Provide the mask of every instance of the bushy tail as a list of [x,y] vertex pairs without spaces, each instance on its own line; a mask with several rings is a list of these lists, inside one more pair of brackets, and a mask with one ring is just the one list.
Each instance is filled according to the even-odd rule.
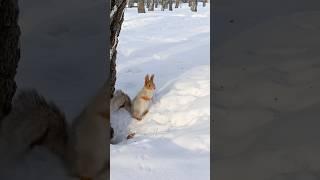
[[113,99],[112,97],[110,105],[111,107],[111,112],[119,109],[120,108],[124,108],[129,112],[131,112],[131,100],[129,96],[127,94],[120,90],[117,90],[114,94]]
[[64,113],[60,111],[58,107],[51,102],[47,102],[45,98],[40,95],[34,90],[24,90],[16,94],[18,95],[14,98],[12,110],[9,115],[3,119],[1,126],[1,138],[7,148],[11,149],[20,154],[30,150],[33,146],[38,145],[45,146],[52,152],[62,157],[63,157],[67,141],[67,127]]

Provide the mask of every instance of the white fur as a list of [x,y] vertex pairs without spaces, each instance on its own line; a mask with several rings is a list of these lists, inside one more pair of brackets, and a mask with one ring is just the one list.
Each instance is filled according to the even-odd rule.
[[[154,92],[154,90],[150,90],[144,87],[137,95],[133,100],[132,105],[132,114],[135,115],[136,115],[141,118],[143,114],[143,113],[149,109],[151,104],[151,100],[153,96]],[[149,98],[150,100],[147,101],[141,98],[143,96],[145,96]]]
[[[130,104],[130,99],[125,93],[120,90],[117,90],[114,94],[113,98],[111,99],[110,106],[110,124],[114,131],[114,136],[111,140],[111,144],[116,144],[121,142],[125,140],[127,138],[129,129],[129,125],[131,124],[132,120],[130,113],[127,111],[130,111],[130,107],[129,102]],[[125,108],[120,108],[120,107],[125,104]]]
[[70,134],[69,154],[70,162],[72,162],[71,166],[75,174],[79,176],[92,177],[95,179],[107,170],[107,150],[108,146],[107,141],[107,125],[106,127],[107,120],[99,113],[109,111],[109,105],[107,99],[109,95],[107,92],[108,87],[105,85],[95,98],[91,102],[83,111],[83,112],[78,116]]

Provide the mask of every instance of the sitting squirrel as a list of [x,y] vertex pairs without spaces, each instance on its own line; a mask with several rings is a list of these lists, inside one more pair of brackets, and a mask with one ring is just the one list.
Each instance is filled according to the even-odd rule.
[[144,116],[148,113],[154,93],[156,88],[154,81],[154,77],[153,73],[149,79],[149,77],[148,73],[145,77],[144,87],[138,92],[137,96],[133,99],[132,103],[131,112],[133,117],[138,120],[141,121],[143,117]]

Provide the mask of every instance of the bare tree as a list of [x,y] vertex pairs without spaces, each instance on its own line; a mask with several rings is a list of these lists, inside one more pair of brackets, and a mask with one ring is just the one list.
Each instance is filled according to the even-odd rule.
[[168,8],[169,1],[167,0],[161,0],[161,10],[164,11],[165,9],[169,9]]
[[2,119],[10,112],[12,99],[16,91],[16,83],[14,79],[16,74],[16,71],[20,57],[20,50],[19,43],[20,33],[20,29],[18,25],[18,16],[19,12],[18,5],[18,0],[0,0],[0,120]]
[[190,0],[192,1],[191,6],[191,11],[196,12],[197,12],[197,8],[198,0]]
[[147,9],[149,9],[151,2],[150,0],[146,0],[146,5]]
[[155,2],[155,8],[158,8],[159,0],[154,0]]
[[150,0],[151,2],[150,3],[150,7],[149,5],[148,11],[154,11],[154,7],[155,3],[153,2],[156,0]]
[[192,1],[194,0],[188,0],[188,4],[190,8],[192,5]]
[[175,3],[175,8],[178,8],[179,6],[180,0],[176,0]]
[[165,4],[165,0],[161,0],[161,11],[164,11],[165,7],[164,2]]
[[138,0],[138,13],[145,13],[145,11],[144,0]]
[[173,0],[169,0],[168,2],[169,6],[169,10],[172,11],[173,9]]
[[122,24],[124,19],[124,12],[127,1],[128,0],[111,0],[111,4],[110,9],[111,7],[110,20],[110,70],[111,74],[110,81],[111,90],[110,92],[112,97],[115,90],[116,74],[116,64],[117,50],[116,50],[118,42],[118,37],[120,33]]
[[203,7],[206,7],[206,0],[204,0],[202,1]]
[[134,7],[134,0],[128,0],[128,8],[130,8]]

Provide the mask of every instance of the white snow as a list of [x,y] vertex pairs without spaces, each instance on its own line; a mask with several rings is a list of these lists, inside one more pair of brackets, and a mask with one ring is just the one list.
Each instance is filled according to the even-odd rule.
[[[150,180],[165,179],[209,179],[209,72],[209,30],[209,8],[203,8],[199,5],[199,13],[193,13],[186,7],[163,12],[158,9],[154,12],[148,12],[144,14],[137,14],[136,8],[127,9],[119,43],[117,88],[122,89],[133,97],[143,85],[143,78],[146,73],[155,73],[157,92],[154,104],[149,113],[141,123],[133,124],[132,129],[137,133],[135,138],[127,142],[111,146],[111,180],[128,179]],[[104,1],[82,1],[60,2],[51,0],[45,3],[35,0],[26,2],[20,2],[21,11],[20,22],[22,32],[21,41],[22,54],[16,79],[19,88],[35,88],[48,99],[53,101],[65,112],[68,119],[72,120],[90,98],[104,82],[106,70],[105,61],[105,43],[106,35]],[[37,147],[16,164],[8,164],[3,160],[6,155],[9,160],[12,154],[8,153],[0,153],[1,180],[30,179],[48,179],[71,180],[59,159],[42,147]],[[8,150],[1,148],[2,152]],[[77,8],[73,7],[77,2]]]
[[[209,179],[210,173],[210,73],[210,8],[199,5],[198,12],[193,14],[185,3],[182,8],[175,9],[171,12],[167,10],[163,12],[157,9],[153,12],[148,12],[144,14],[138,14],[136,8],[126,8],[125,17],[119,40],[117,66],[117,80],[116,89],[120,89],[129,94],[132,99],[143,86],[145,74],[155,74],[156,92],[153,103],[149,112],[140,123],[134,119],[129,129],[136,134],[134,138],[115,145],[110,145],[111,171],[111,180],[122,180],[126,179],[137,180],[150,180],[187,179],[192,180],[197,179],[204,180]],[[124,114],[122,118],[128,117]]]
[[[217,12],[216,16],[218,20],[224,19],[225,23],[218,21],[215,25],[220,30],[216,33],[218,40],[215,44],[214,65],[214,97],[215,141],[214,179],[234,180],[263,179],[273,180],[288,179],[319,179],[319,139],[320,135],[319,131],[320,101],[319,95],[320,89],[319,83],[320,77],[319,65],[320,29],[320,16],[319,1],[301,1],[295,0],[288,2],[274,1],[262,2],[251,0],[239,1],[227,0],[216,6]],[[230,18],[236,19],[233,24],[227,23]]]

